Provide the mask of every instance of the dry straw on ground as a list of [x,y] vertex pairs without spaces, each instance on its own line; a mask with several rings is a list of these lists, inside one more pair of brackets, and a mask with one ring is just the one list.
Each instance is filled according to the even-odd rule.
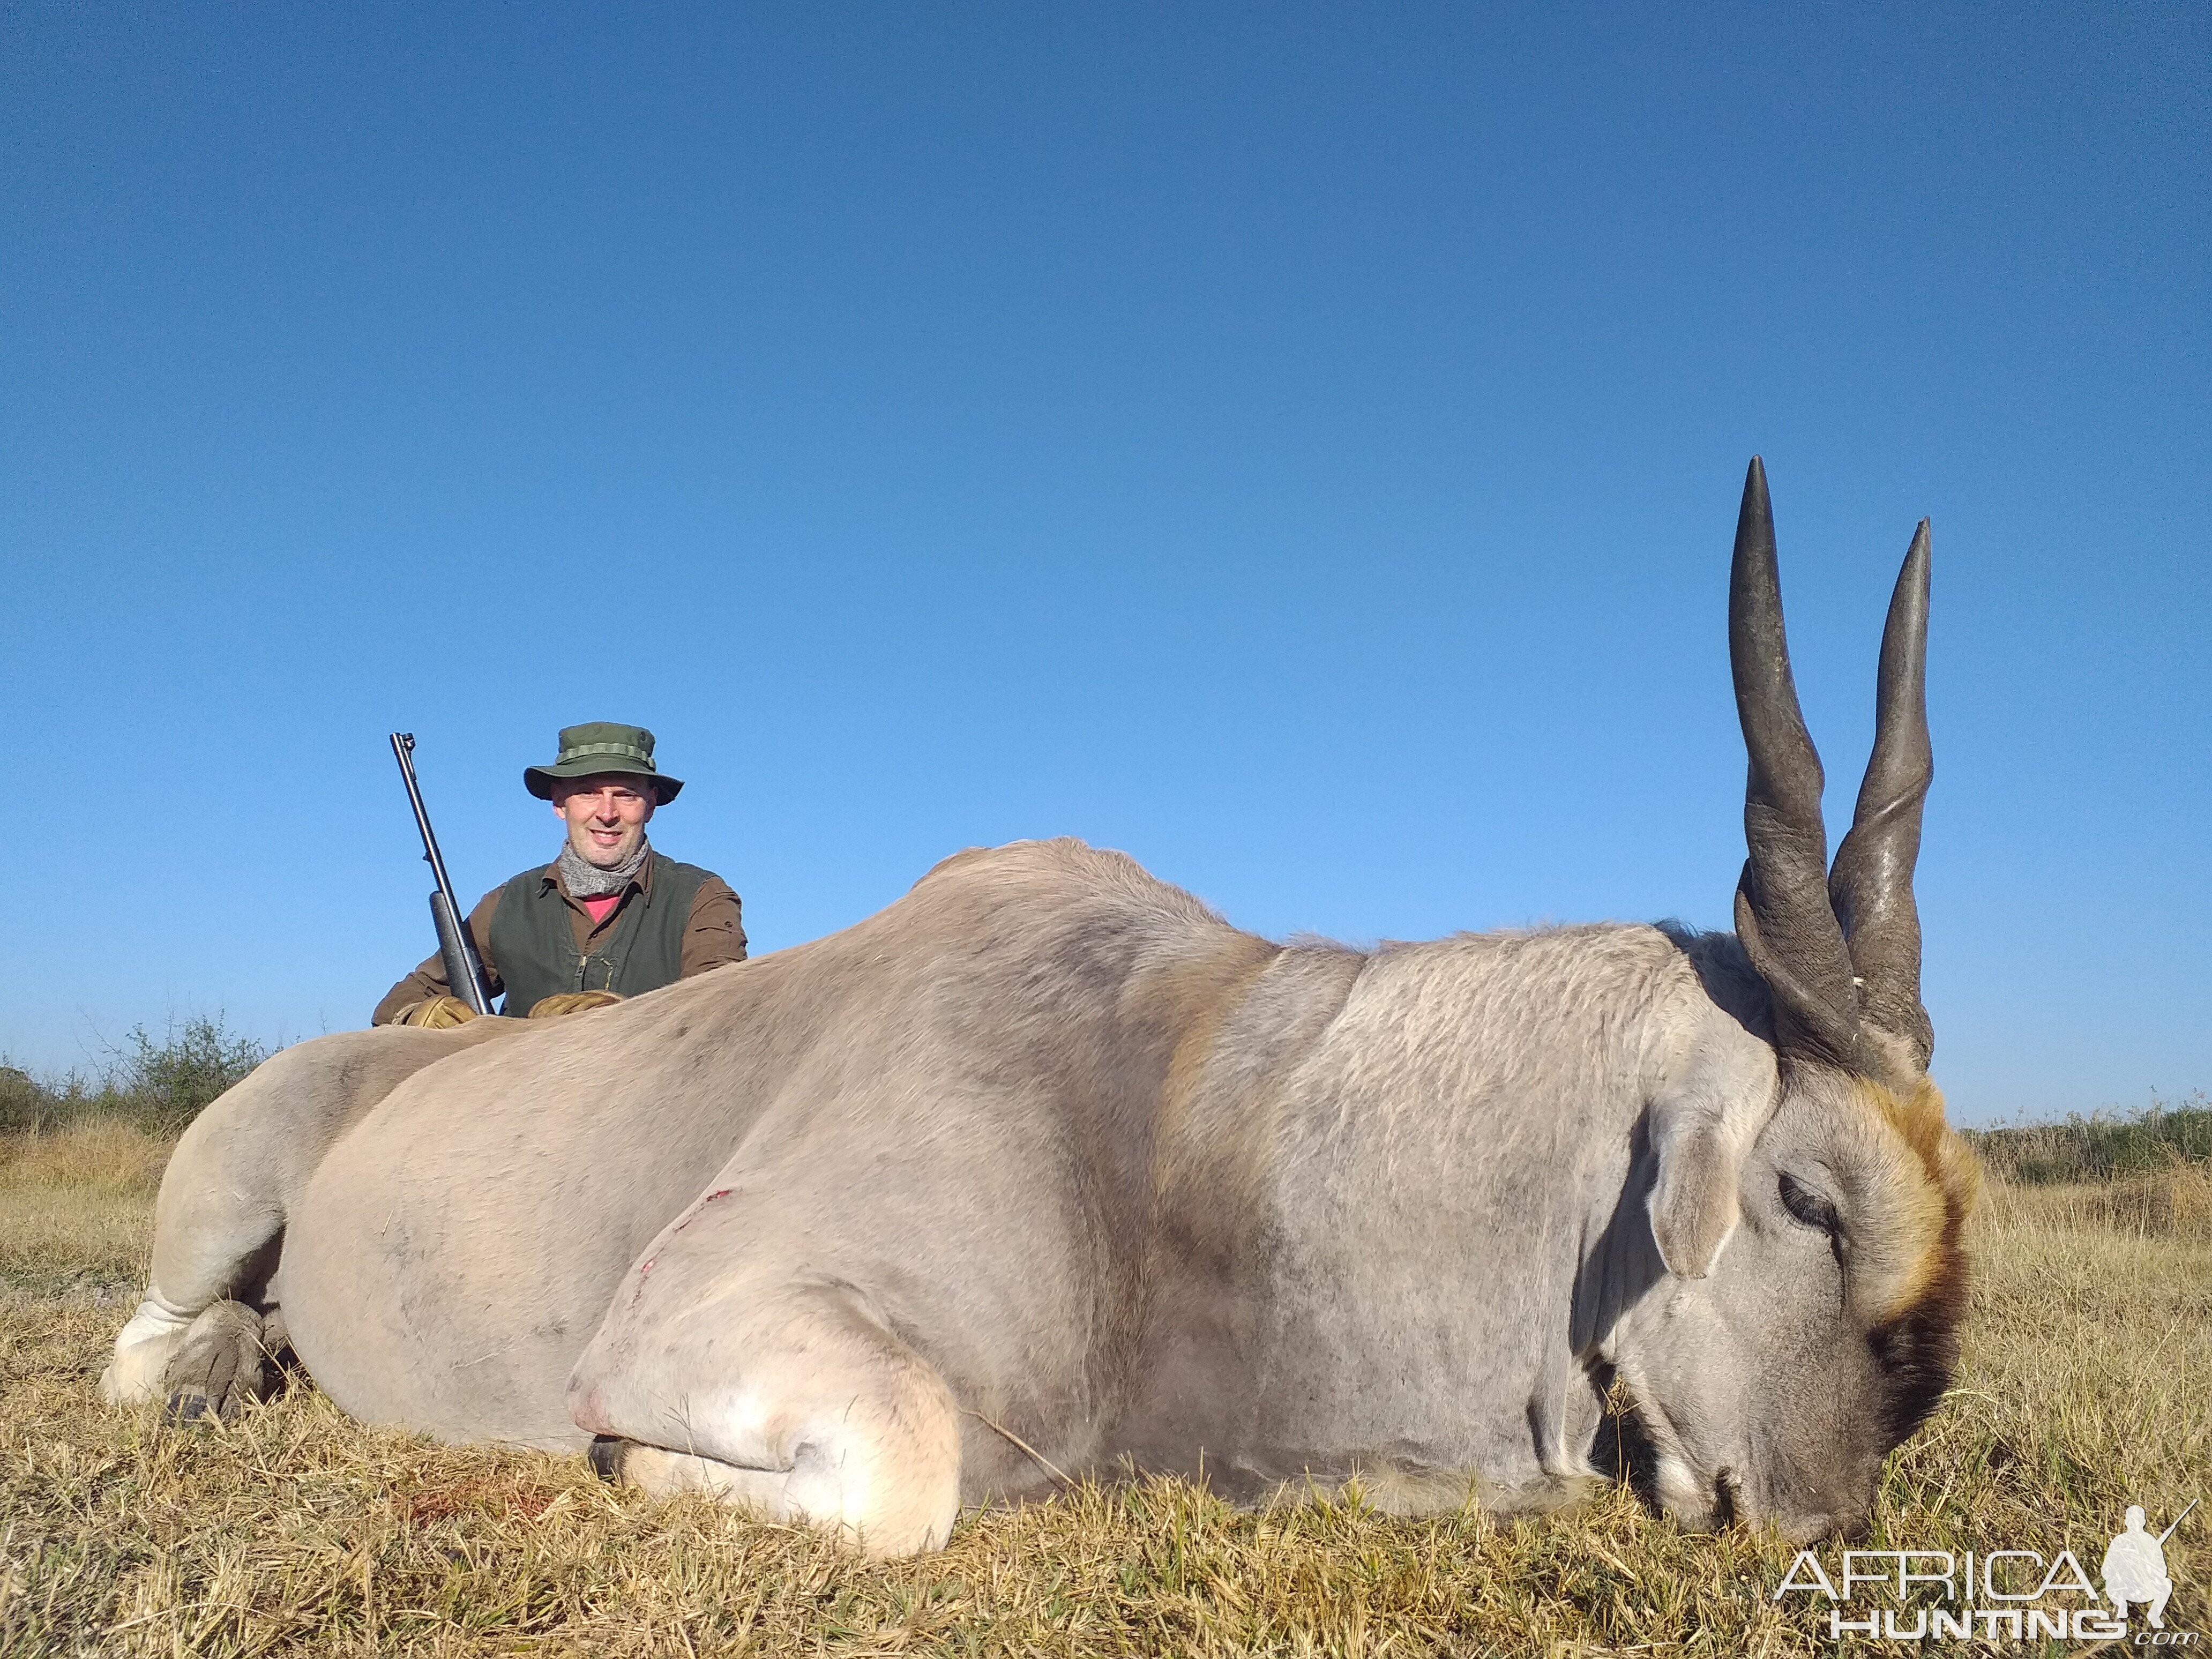
[[[1426,1522],[1393,1521],[1346,1500],[1239,1515],[1181,1482],[1083,1487],[1042,1504],[969,1517],[939,1556],[876,1565],[804,1532],[755,1523],[700,1502],[653,1503],[598,1484],[578,1459],[445,1447],[349,1423],[306,1385],[230,1427],[181,1429],[94,1407],[89,1394],[146,1251],[161,1146],[124,1128],[89,1127],[0,1141],[0,1653],[446,1654],[1793,1653],[1831,1650],[1812,1599],[1772,1600],[1790,1554],[1742,1530],[1686,1536],[1619,1491],[1575,1517],[1516,1527],[1470,1513]],[[2212,1220],[2201,1171],[2185,1167],[2100,1186],[1996,1187],[1975,1232],[1983,1267],[1959,1387],[1887,1471],[1874,1543],[1898,1547],[2074,1549],[2092,1569],[2130,1500],[2167,1519],[2212,1484],[2212,1395],[2203,1373],[2212,1318]],[[2208,1631],[2202,1508],[2166,1547],[2179,1588],[2168,1627]]]

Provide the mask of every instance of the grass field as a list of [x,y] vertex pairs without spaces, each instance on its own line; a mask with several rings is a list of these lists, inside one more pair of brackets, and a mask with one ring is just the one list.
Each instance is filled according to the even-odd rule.
[[[578,1458],[449,1448],[349,1423],[305,1384],[230,1426],[179,1428],[95,1407],[91,1389],[142,1276],[164,1141],[112,1116],[0,1137],[0,1654],[1251,1653],[1833,1652],[1819,1598],[1771,1599],[1790,1554],[1743,1529],[1685,1535],[1619,1491],[1574,1517],[1503,1525],[1473,1511],[1434,1521],[1392,1520],[1342,1498],[1260,1514],[1237,1513],[1180,1482],[1081,1487],[1039,1505],[969,1517],[941,1555],[874,1565],[804,1532],[756,1523],[700,1502],[653,1502],[599,1484]],[[1994,1181],[1974,1231],[1980,1273],[1959,1383],[1926,1430],[1891,1460],[1876,1522],[1875,1547],[2075,1550],[2093,1574],[2128,1502],[2143,1504],[2156,1531],[2212,1482],[2212,1176],[2179,1154],[2091,1180]],[[2166,1624],[2212,1644],[2201,1507],[2166,1545],[2177,1589]]]

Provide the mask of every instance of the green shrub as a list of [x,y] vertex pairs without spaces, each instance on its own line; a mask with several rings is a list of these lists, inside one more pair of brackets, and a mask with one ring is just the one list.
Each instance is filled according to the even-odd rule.
[[204,1108],[252,1071],[270,1053],[257,1040],[225,1032],[219,1016],[188,1018],[180,1030],[173,1024],[158,1046],[142,1026],[133,1027],[102,1091],[130,1103],[126,1109],[145,1116],[150,1127],[180,1130]]
[[156,1135],[179,1133],[201,1109],[249,1073],[270,1052],[257,1040],[228,1032],[219,1014],[172,1022],[158,1043],[143,1026],[133,1027],[120,1045],[111,1048],[108,1065],[99,1077],[89,1081],[78,1073],[42,1081],[12,1066],[0,1065],[0,1133],[47,1131],[74,1122],[105,1118],[127,1121]]
[[2212,1163],[2212,1102],[2200,1091],[2177,1107],[2154,1098],[2148,1107],[2125,1113],[2073,1114],[2062,1122],[2004,1126],[1963,1132],[1990,1172],[2017,1184],[2044,1185],[2100,1181],[2165,1170],[2179,1163]]
[[27,1073],[12,1066],[0,1066],[0,1133],[19,1133],[41,1127],[42,1118],[49,1113],[52,1099],[49,1092]]

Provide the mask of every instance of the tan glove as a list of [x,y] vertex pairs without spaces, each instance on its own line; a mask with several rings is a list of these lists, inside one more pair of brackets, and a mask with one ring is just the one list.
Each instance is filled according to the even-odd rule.
[[429,1029],[450,1029],[477,1018],[476,1011],[466,1002],[453,995],[441,995],[406,1006],[395,1015],[390,1024]]
[[533,1020],[556,1018],[617,1003],[624,999],[611,991],[597,990],[551,994],[538,1001],[529,1010],[528,1018]]

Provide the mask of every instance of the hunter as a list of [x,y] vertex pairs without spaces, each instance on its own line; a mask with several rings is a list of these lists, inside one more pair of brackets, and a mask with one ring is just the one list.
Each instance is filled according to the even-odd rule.
[[[653,735],[643,727],[595,721],[562,730],[555,762],[524,770],[525,788],[550,805],[563,824],[566,840],[553,863],[520,873],[483,896],[467,920],[494,995],[504,994],[501,1013],[517,1017],[563,1014],[634,996],[746,957],[739,896],[719,875],[660,855],[648,842],[645,829],[659,805],[674,799],[684,785],[656,768]],[[434,954],[392,987],[375,1008],[373,1024],[443,1027],[476,1018],[473,1009],[448,984],[441,958]]]

